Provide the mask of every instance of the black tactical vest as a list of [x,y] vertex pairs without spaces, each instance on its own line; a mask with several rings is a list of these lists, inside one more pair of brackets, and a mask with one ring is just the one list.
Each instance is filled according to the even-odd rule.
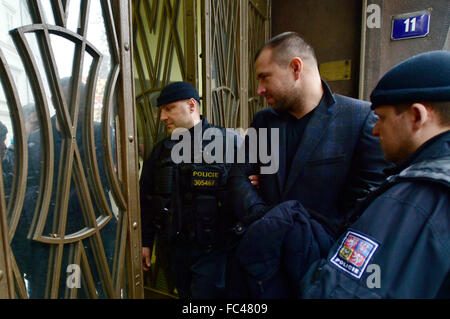
[[[230,164],[220,163],[185,163],[175,164],[171,157],[171,151],[176,142],[166,138],[162,143],[157,159],[153,164],[152,171],[154,180],[153,187],[150,191],[152,210],[154,214],[154,225],[160,237],[170,241],[178,237],[190,240],[194,240],[203,247],[210,248],[222,244],[227,230],[231,228],[234,220],[231,211],[226,209],[226,185]],[[202,146],[202,150],[210,141],[206,141]]]

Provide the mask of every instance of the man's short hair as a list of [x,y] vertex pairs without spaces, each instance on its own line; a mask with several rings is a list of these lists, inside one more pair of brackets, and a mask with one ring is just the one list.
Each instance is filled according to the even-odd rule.
[[295,57],[299,57],[302,59],[312,59],[317,64],[317,59],[314,50],[298,33],[294,32],[284,32],[274,37],[265,43],[258,51],[255,56],[255,61],[259,56],[264,49],[269,48],[272,50],[273,55],[273,59],[281,66],[286,66],[290,63],[291,59]]
[[[437,115],[438,113],[439,120],[439,124],[443,126],[450,126],[450,101],[443,101],[439,102],[435,101],[431,102],[419,102],[419,101],[416,103],[423,103],[424,105],[428,105]],[[411,107],[413,103],[402,103],[393,105],[394,107],[395,113],[398,115],[402,113]]]
[[450,126],[450,101],[444,101],[440,102],[432,102],[428,103],[435,112],[439,115],[440,123],[441,125],[446,126]]

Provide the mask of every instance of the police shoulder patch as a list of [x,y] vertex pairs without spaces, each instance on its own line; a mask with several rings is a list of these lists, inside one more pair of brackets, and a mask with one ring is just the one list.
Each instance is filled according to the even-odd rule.
[[330,262],[345,272],[356,278],[360,279],[373,255],[377,249],[379,245],[378,243],[364,235],[358,233],[354,231],[348,231],[344,237],[340,245],[332,258],[331,256]]

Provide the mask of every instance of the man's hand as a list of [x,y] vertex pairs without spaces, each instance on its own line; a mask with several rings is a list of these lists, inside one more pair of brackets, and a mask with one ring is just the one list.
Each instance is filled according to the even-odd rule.
[[251,184],[257,188],[259,188],[259,175],[251,175],[250,174],[249,179],[251,182]]
[[143,267],[144,271],[148,271],[150,269],[151,261],[151,248],[149,247],[143,247],[142,250],[142,257]]

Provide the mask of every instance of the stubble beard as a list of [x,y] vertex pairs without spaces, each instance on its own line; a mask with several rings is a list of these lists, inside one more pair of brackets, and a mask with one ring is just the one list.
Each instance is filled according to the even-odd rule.
[[[406,139],[403,138],[401,143],[399,143],[396,145],[386,145],[385,142],[380,139],[380,143],[385,155],[386,160],[395,164],[398,165],[405,161],[409,157],[414,153],[416,149],[413,144]],[[401,136],[396,137],[401,139]]]
[[271,106],[275,111],[282,112],[288,112],[294,109],[295,106],[298,101],[298,97],[294,94],[293,90],[290,91],[285,93],[284,95],[277,99],[275,101]]

